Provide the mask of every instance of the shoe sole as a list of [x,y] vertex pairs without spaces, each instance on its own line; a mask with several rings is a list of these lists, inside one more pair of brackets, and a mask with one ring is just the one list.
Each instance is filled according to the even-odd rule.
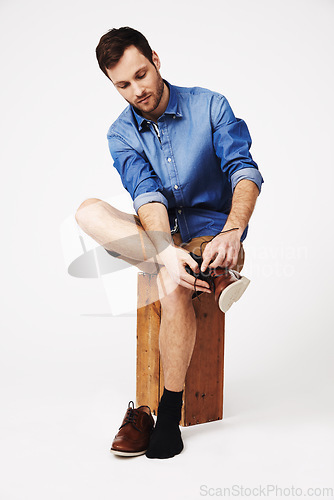
[[119,450],[110,449],[110,452],[116,455],[123,456],[133,457],[134,456],[139,456],[145,454],[147,450],[143,450],[138,452],[127,452]]
[[223,290],[219,297],[218,304],[220,309],[223,313],[227,312],[234,302],[238,301],[244,293],[250,282],[249,278],[243,277],[237,281],[233,283]]

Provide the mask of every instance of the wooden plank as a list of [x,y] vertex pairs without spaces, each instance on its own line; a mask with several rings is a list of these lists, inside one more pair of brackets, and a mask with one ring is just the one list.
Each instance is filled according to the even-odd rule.
[[152,412],[156,415],[160,396],[159,386],[160,370],[159,343],[160,313],[160,301],[151,302],[151,298],[156,297],[156,276],[139,272],[138,277],[138,304],[142,305],[137,310],[137,356],[136,379],[136,400],[137,406],[144,405],[150,406]]
[[184,402],[181,423],[182,427],[222,419],[223,413],[224,342],[224,335],[225,315],[219,309],[214,299],[213,295],[202,294],[199,300],[194,298],[193,303],[197,320],[197,328],[196,341],[191,361],[187,372],[184,393]]

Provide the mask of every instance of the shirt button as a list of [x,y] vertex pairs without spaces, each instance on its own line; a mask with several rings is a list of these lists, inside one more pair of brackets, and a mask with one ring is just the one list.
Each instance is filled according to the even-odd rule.
[[178,212],[180,214],[182,214],[182,210],[179,209]]
[[173,115],[173,119],[177,118],[175,117],[177,116]]
[[172,161],[170,157],[166,160],[170,163]]
[[178,185],[175,184],[174,187],[174,189],[178,190],[176,189],[178,189]]

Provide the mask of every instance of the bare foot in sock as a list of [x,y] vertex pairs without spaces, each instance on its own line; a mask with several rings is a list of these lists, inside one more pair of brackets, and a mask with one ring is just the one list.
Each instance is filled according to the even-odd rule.
[[170,391],[164,388],[164,392],[160,401],[158,409],[158,415],[156,425],[150,438],[149,446],[146,452],[146,456],[149,458],[158,458],[162,459],[166,458],[170,458],[180,453],[183,449],[183,443],[179,426],[181,416],[182,398],[183,391],[178,392]]
[[180,430],[179,425],[174,422],[169,422],[167,421],[163,423],[159,422],[154,429],[150,438],[149,446],[146,452],[146,457],[151,458],[159,458],[161,459],[170,458],[180,453],[183,449],[183,443]]

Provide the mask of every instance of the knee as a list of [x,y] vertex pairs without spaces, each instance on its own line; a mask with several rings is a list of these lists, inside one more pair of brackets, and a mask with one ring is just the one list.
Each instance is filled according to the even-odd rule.
[[162,310],[167,311],[174,311],[181,308],[188,307],[191,305],[192,299],[193,290],[188,289],[183,286],[179,285],[170,293],[169,293],[160,299],[161,306]]
[[98,204],[100,204],[102,200],[95,198],[89,198],[82,202],[78,208],[75,214],[75,218],[78,224],[81,225],[87,218],[92,212],[92,207],[97,208]]

